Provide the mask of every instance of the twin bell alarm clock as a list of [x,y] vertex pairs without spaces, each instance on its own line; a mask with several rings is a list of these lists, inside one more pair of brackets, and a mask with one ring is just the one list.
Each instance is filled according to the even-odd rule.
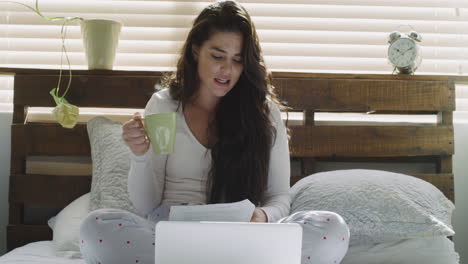
[[389,44],[387,57],[389,61],[393,66],[396,71],[401,74],[413,74],[421,63],[421,50],[418,44],[422,39],[420,34],[415,31],[411,31],[407,34],[398,31],[394,31],[390,33],[388,41]]

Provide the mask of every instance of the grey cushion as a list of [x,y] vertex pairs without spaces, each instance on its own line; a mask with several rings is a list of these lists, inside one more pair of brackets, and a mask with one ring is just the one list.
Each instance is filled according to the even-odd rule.
[[135,214],[136,210],[129,199],[127,188],[127,181],[130,164],[129,154],[130,150],[125,144],[122,138],[122,123],[115,122],[103,117],[96,117],[88,121],[87,127],[91,148],[91,153],[93,165],[93,169],[92,182],[90,196],[90,211],[102,208],[114,208],[126,210]]

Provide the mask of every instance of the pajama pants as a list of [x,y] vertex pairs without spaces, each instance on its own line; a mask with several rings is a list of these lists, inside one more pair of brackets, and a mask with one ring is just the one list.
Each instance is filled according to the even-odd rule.
[[[80,230],[80,249],[86,264],[127,264],[131,263],[146,264],[154,264],[155,230],[155,224],[162,220],[168,220],[170,205],[161,205],[152,212],[147,219],[126,211],[117,209],[101,209],[93,211],[83,220]],[[346,253],[349,241],[349,230],[343,219],[335,213],[322,211],[303,211],[288,216],[277,221],[281,223],[299,223],[303,229],[302,264],[332,264],[339,263]]]

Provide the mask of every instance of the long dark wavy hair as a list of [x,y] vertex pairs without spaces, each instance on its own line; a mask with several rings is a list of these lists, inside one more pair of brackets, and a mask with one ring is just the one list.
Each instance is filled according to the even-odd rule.
[[242,53],[243,71],[237,83],[218,103],[211,129],[214,134],[209,138],[216,138],[212,145],[211,151],[212,161],[207,183],[207,191],[208,203],[233,202],[248,199],[257,206],[260,204],[267,186],[270,157],[270,152],[276,137],[276,131],[269,118],[270,112],[268,101],[275,103],[280,107],[282,106],[274,92],[274,88],[271,84],[271,75],[266,69],[255,28],[247,11],[238,3],[234,1],[220,1],[209,5],[203,10],[195,20],[182,49],[180,58],[177,64],[177,70],[164,80],[163,87],[169,87],[172,98],[186,105],[196,93],[199,87],[199,80],[196,61],[192,49],[194,45],[200,47],[216,32],[229,32],[240,33],[243,37]]

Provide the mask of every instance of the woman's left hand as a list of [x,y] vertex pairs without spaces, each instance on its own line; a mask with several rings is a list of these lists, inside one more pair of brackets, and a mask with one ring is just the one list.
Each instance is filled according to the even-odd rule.
[[259,208],[255,208],[251,219],[250,222],[267,222],[267,216],[265,212],[261,209]]

